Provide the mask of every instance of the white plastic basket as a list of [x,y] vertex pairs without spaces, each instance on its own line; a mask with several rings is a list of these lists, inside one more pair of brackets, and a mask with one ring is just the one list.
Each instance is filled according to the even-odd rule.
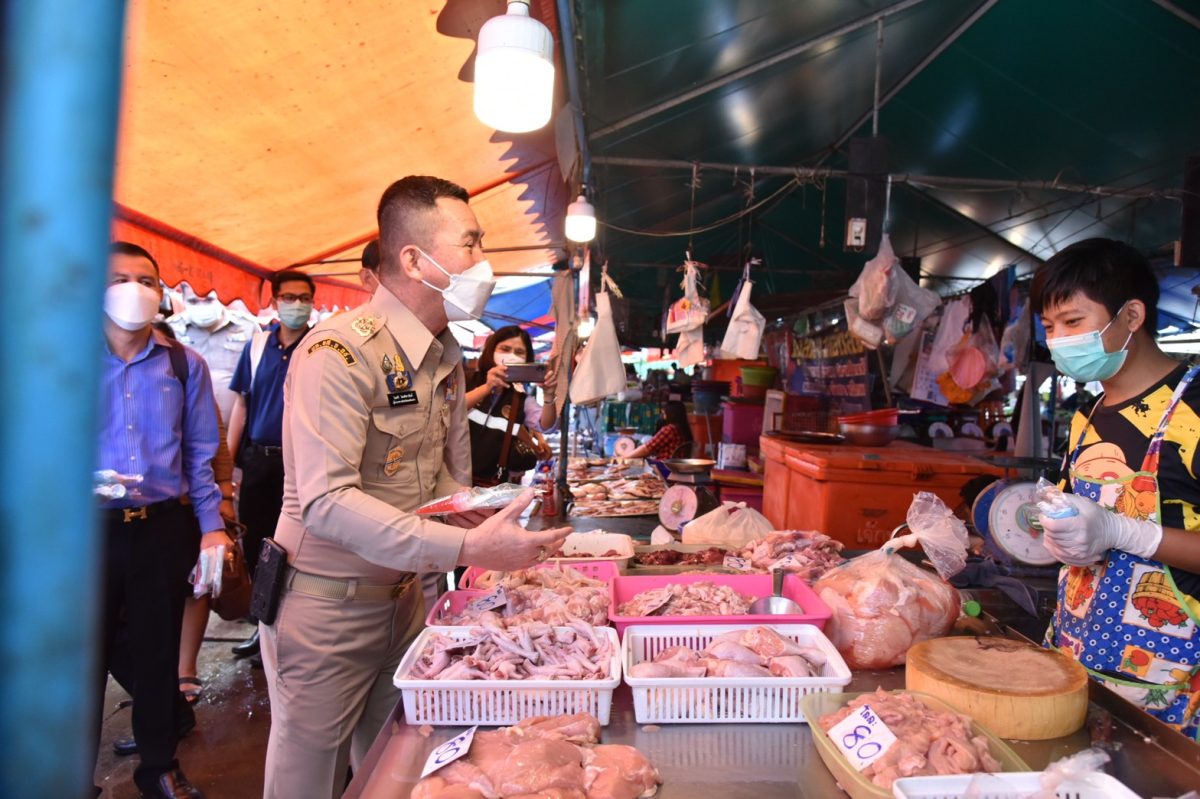
[[[974,777],[981,777],[979,794],[972,794],[973,799],[1024,799],[1040,790],[1041,772],[1011,772],[1010,773],[979,775],[956,775],[900,778],[893,783],[893,792],[895,799],[961,799]],[[1110,775],[1096,775],[1085,782],[1064,781],[1055,792],[1057,799],[1139,799],[1138,795]]]
[[609,723],[613,692],[621,682],[621,660],[619,640],[613,628],[592,628],[596,635],[608,638],[613,649],[608,678],[600,680],[457,680],[413,679],[408,676],[432,635],[448,635],[456,639],[466,638],[479,627],[439,627],[425,629],[414,642],[399,665],[393,680],[394,685],[401,690],[405,721],[410,724],[427,724],[432,726],[511,725],[531,716],[591,713],[603,726]]
[[[768,723],[805,722],[800,699],[809,694],[839,691],[850,683],[853,675],[844,660],[824,634],[816,626],[801,624],[760,625],[751,624],[699,625],[632,625],[625,630],[622,651],[625,681],[632,687],[636,721],[640,723]],[[629,676],[629,670],[636,664],[651,660],[663,650],[676,646],[686,646],[700,651],[723,633],[753,629],[757,626],[768,626],[783,637],[802,645],[820,649],[828,657],[821,676],[804,678],[717,678],[638,678]]]

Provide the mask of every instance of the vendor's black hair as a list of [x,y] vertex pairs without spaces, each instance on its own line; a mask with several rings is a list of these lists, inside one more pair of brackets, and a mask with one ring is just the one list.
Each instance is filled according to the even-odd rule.
[[1147,257],[1128,244],[1107,238],[1092,238],[1073,244],[1052,256],[1034,275],[1030,293],[1031,307],[1035,313],[1042,314],[1046,308],[1058,305],[1077,293],[1105,306],[1114,317],[1126,302],[1136,299],[1144,303],[1146,311],[1145,329],[1152,338],[1157,334],[1157,306],[1160,294],[1157,279]]
[[121,254],[135,256],[144,258],[150,262],[154,268],[156,275],[160,274],[159,266],[154,258],[147,250],[140,246],[126,241],[113,241],[110,247],[110,254]]
[[312,277],[305,273],[297,270],[283,270],[272,274],[270,281],[272,288],[272,296],[278,296],[282,283],[290,281],[301,281],[306,283],[312,293],[316,294],[316,288],[315,283]]
[[666,403],[663,410],[666,422],[675,426],[681,435],[682,439],[686,442],[691,442],[693,437],[687,414],[686,407],[682,401],[673,400]]

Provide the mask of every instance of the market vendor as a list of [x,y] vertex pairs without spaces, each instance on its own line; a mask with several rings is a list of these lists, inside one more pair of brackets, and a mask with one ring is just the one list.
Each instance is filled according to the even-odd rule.
[[1200,485],[1196,475],[1196,450],[1200,432],[1200,368],[1169,358],[1155,340],[1158,284],[1148,260],[1127,244],[1100,238],[1079,242],[1054,255],[1034,276],[1031,295],[1033,310],[1041,315],[1053,360],[1060,372],[1080,383],[1100,381],[1104,390],[1088,417],[1077,411],[1071,425],[1066,498],[1076,513],[1062,518],[1041,517],[1047,549],[1066,565],[1060,572],[1057,607],[1047,642],[1076,657],[1094,678],[1194,739],[1200,731]]
[[664,406],[661,419],[661,427],[649,441],[633,450],[627,457],[664,459],[674,457],[687,457],[693,439],[684,403],[677,401],[669,401]]

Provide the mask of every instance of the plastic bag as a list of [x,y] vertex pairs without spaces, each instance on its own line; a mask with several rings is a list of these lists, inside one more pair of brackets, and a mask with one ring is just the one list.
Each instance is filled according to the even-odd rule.
[[849,295],[857,300],[857,315],[865,320],[875,322],[882,321],[886,313],[896,302],[898,284],[895,279],[895,274],[898,270],[898,262],[887,234],[882,235],[878,253],[864,267],[858,278],[849,291]]
[[827,572],[814,583],[813,589],[834,612],[825,632],[852,669],[882,669],[904,664],[909,648],[920,641],[946,634],[960,614],[961,601],[957,590],[942,581],[939,577],[912,564],[899,555],[883,550],[877,550],[851,560]]
[[753,283],[745,279],[741,285],[731,318],[721,346],[722,356],[726,358],[737,358],[751,360],[758,357],[766,318],[749,302]]
[[844,307],[847,317],[847,329],[853,335],[867,348],[873,350],[877,349],[884,339],[884,329],[879,325],[864,319],[858,313],[858,300],[852,297],[844,301]]
[[682,543],[736,549],[741,548],[772,531],[774,527],[770,521],[755,509],[747,507],[744,503],[725,502],[718,508],[691,521],[683,528]]
[[214,597],[220,596],[222,589],[222,581],[226,550],[226,546],[222,544],[217,546],[201,550],[197,562],[189,576],[189,580],[193,586],[193,596],[197,599],[209,593]]
[[[960,614],[961,600],[957,590],[943,581],[964,568],[968,543],[965,525],[933,493],[917,493],[907,515],[910,533],[887,542],[883,548],[854,559],[826,573],[812,587],[834,612],[828,626],[828,636],[852,668],[890,668],[904,663],[908,649],[919,641],[946,635]],[[920,544],[938,571],[935,576],[895,554],[895,549]]]
[[1110,759],[1108,754],[1098,749],[1091,748],[1051,763],[1040,776],[1040,790],[1030,799],[1055,799],[1059,794],[1060,786],[1069,786],[1061,795],[1092,795],[1086,789],[1092,786],[1102,793],[1105,786],[1094,778],[1105,774],[1103,767]]
[[475,487],[459,491],[447,496],[434,500],[419,507],[414,512],[418,515],[428,515],[447,514],[486,509],[496,509],[505,507],[520,498],[528,489],[520,485],[509,483],[504,483],[491,487]]
[[626,373],[621,357],[621,348],[613,321],[608,292],[600,292],[596,297],[597,320],[588,344],[571,379],[569,392],[571,402],[577,405],[583,405],[604,399],[626,389]]
[[923,322],[939,305],[941,299],[935,292],[922,288],[906,273],[901,269],[896,269],[893,278],[897,287],[895,304],[887,311],[883,324],[887,343],[893,345],[919,327]]
[[964,297],[946,304],[928,357],[928,368],[935,376],[949,370],[948,352],[962,341],[965,333],[969,330],[968,325],[971,307],[969,298]]
[[695,365],[705,359],[704,350],[703,331],[702,327],[698,327],[680,332],[676,343],[676,347],[672,354],[672,359],[682,368]]
[[1068,518],[1079,514],[1078,510],[1066,500],[1063,492],[1054,484],[1048,481],[1043,477],[1039,477],[1035,487],[1035,502],[1037,514],[1056,519]]

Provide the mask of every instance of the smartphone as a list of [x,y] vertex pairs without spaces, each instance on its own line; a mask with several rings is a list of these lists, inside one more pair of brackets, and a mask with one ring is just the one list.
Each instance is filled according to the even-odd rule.
[[508,365],[506,373],[508,381],[519,383],[544,383],[547,366],[545,362],[533,362],[535,363],[514,364]]

